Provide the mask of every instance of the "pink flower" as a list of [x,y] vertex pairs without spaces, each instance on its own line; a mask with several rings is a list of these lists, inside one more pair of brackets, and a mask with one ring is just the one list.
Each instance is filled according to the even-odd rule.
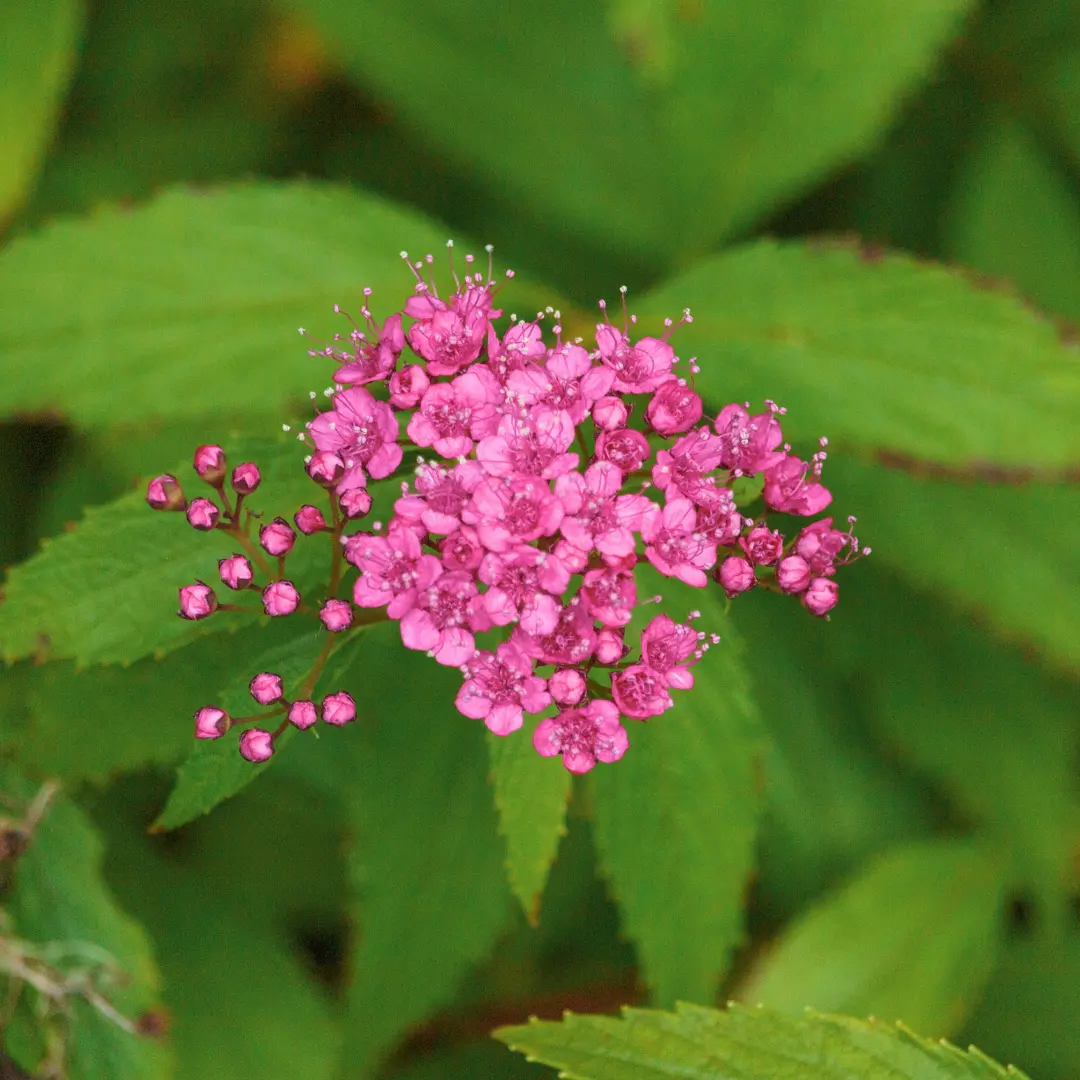
[[[698,522],[698,531],[717,545],[724,546],[732,544],[739,536],[747,522],[738,510],[731,492],[727,487],[708,488],[715,496],[714,500],[706,505],[697,504]],[[676,490],[673,485],[668,488],[669,496]]]
[[635,532],[641,529],[644,515],[655,510],[655,504],[643,495],[618,495],[623,479],[621,470],[609,461],[600,461],[586,469],[584,476],[574,471],[557,479],[554,491],[566,512],[559,529],[568,542],[584,551],[596,549],[605,556],[620,558],[632,554],[635,548]]
[[477,359],[485,340],[489,323],[490,294],[487,298],[487,305],[474,301],[471,305],[465,297],[454,298],[459,301],[453,308],[432,295],[412,296],[405,306],[405,314],[418,319],[408,330],[408,342],[413,351],[427,361],[427,373],[434,376],[454,374]]
[[608,393],[614,381],[614,372],[608,367],[594,366],[589,353],[579,345],[567,343],[549,351],[545,364],[528,363],[519,371],[511,372],[507,379],[507,389],[518,402],[530,407],[542,405],[565,414],[571,424],[576,425],[583,421],[596,401]]
[[261,729],[253,728],[242,733],[239,742],[239,749],[242,756],[247,760],[254,763],[262,763],[269,759],[274,752],[273,737],[271,733]]
[[259,531],[259,543],[267,553],[275,557],[280,557],[289,553],[295,544],[296,536],[295,532],[285,519],[278,517],[269,524],[261,527]]
[[392,406],[399,409],[407,409],[415,407],[431,384],[431,380],[420,365],[410,364],[393,374],[389,381],[389,401]]
[[231,478],[231,484],[236,494],[245,495],[253,493],[261,483],[261,473],[253,463],[240,463],[233,471]]
[[270,616],[285,616],[293,613],[299,605],[300,595],[295,587],[291,582],[283,580],[271,583],[262,590],[262,599],[265,613]]
[[550,633],[557,624],[560,606],[555,597],[563,594],[569,585],[570,573],[558,557],[523,543],[500,554],[488,553],[480,564],[478,578],[490,587],[483,597],[484,606],[494,625],[507,625],[518,620],[526,632],[540,635]]
[[659,449],[651,477],[656,486],[665,492],[667,498],[687,498],[700,506],[710,506],[725,497],[726,488],[718,487],[710,474],[719,466],[722,455],[721,443],[704,426],[683,436],[675,442],[670,451]]
[[290,705],[288,713],[288,720],[292,725],[301,730],[305,730],[313,726],[317,721],[317,712],[314,703],[309,700],[297,700]]
[[530,361],[543,357],[547,352],[539,325],[534,322],[516,322],[507,331],[500,342],[492,326],[488,328],[488,366],[499,382],[503,385],[507,384],[511,375],[524,369]]
[[450,469],[438,464],[424,463],[417,467],[413,486],[415,491],[405,493],[395,504],[395,512],[410,524],[421,523],[425,531],[445,536],[461,526],[460,516],[472,493],[484,476],[484,470],[476,461],[466,460]]
[[269,705],[281,699],[283,695],[283,685],[281,677],[274,673],[264,672],[256,675],[249,684],[249,692],[256,702],[263,705]]
[[753,565],[745,559],[737,556],[730,556],[724,560],[720,567],[718,580],[728,597],[733,597],[752,588],[756,583]]
[[587,686],[585,678],[578,670],[571,668],[560,668],[553,673],[548,682],[548,686],[551,697],[557,704],[567,706],[576,705],[584,698]]
[[755,527],[745,536],[740,539],[739,545],[753,564],[760,566],[772,565],[779,559],[783,552],[783,546],[784,538],[779,532],[770,530],[764,524]]
[[802,530],[796,540],[794,547],[795,553],[807,560],[810,568],[815,574],[829,576],[835,573],[834,563],[843,549],[850,541],[849,535],[832,528],[832,517],[816,521]]
[[777,565],[776,578],[780,590],[789,594],[796,594],[805,591],[811,581],[811,567],[807,560],[799,555],[791,555],[781,560]]
[[395,521],[390,524],[386,537],[363,532],[344,538],[345,559],[360,570],[361,574],[354,584],[354,602],[360,607],[376,607],[387,605],[389,618],[399,619],[413,607],[418,591],[426,589],[442,574],[443,568],[435,556],[422,553],[420,539],[405,524]]
[[555,628],[547,634],[537,635],[529,634],[519,626],[515,628],[511,639],[528,655],[542,662],[572,666],[584,663],[592,654],[597,644],[597,636],[590,613],[580,597],[575,597],[560,610]]
[[586,707],[563,710],[556,717],[543,720],[534,731],[533,744],[538,753],[547,758],[561,753],[565,768],[572,773],[585,773],[591,770],[598,761],[609,763],[619,760],[628,749],[628,738],[619,720],[618,709],[609,701],[593,700]]
[[806,609],[816,616],[823,617],[838,603],[838,585],[833,579],[821,577],[813,579],[801,598],[801,602]]
[[481,439],[477,446],[477,458],[490,475],[504,477],[516,474],[536,476],[548,479],[563,475],[577,466],[579,459],[577,453],[566,453],[574,438],[574,427],[567,413],[540,406],[530,410],[526,416],[505,415],[500,419],[497,434]]
[[688,499],[676,499],[667,503],[661,512],[646,515],[642,525],[642,534],[647,543],[645,555],[662,574],[675,577],[690,585],[703,588],[708,581],[705,572],[716,563],[716,545],[697,531],[697,516],[693,503]]
[[666,615],[660,615],[653,618],[641,633],[641,663],[658,676],[666,686],[686,690],[693,686],[694,676],[685,662],[691,659],[698,648],[699,638],[698,632],[690,625],[676,623]]
[[177,511],[186,508],[186,500],[182,490],[176,478],[168,473],[156,477],[149,483],[147,491],[147,502],[151,508],[157,510]]
[[194,584],[182,587],[179,591],[179,609],[178,613],[182,618],[190,620],[199,620],[209,616],[218,608],[218,601],[212,588],[197,580]]
[[348,628],[353,623],[353,613],[351,605],[346,601],[332,598],[327,600],[320,609],[319,618],[327,630],[333,633],[341,632]]
[[591,570],[585,573],[580,594],[591,615],[607,627],[625,626],[630,621],[637,597],[634,575],[629,568],[619,565],[600,569]]
[[326,696],[322,703],[322,718],[325,723],[335,726],[342,726],[356,719],[356,706],[353,697],[345,691],[340,691]]
[[784,459],[784,453],[775,451],[783,439],[780,424],[772,413],[764,413],[751,416],[743,406],[731,404],[722,409],[714,424],[722,451],[721,464],[739,475],[747,476],[769,469]]
[[433,384],[424,394],[407,427],[408,436],[418,446],[431,446],[443,457],[454,458],[466,455],[472,450],[474,439],[493,433],[498,421],[497,407],[501,402],[501,389],[490,372],[481,373],[479,369],[474,368],[450,382]]
[[203,739],[215,739],[224,735],[228,730],[231,724],[230,718],[224,710],[210,706],[206,706],[195,712],[196,730],[196,738]]
[[659,715],[673,706],[673,701],[663,678],[643,665],[637,664],[613,674],[611,684],[613,698],[620,712],[628,716],[642,720]]
[[518,544],[551,535],[559,528],[564,512],[562,502],[552,494],[547,482],[535,477],[525,476],[504,479],[491,477],[481,482],[474,491],[471,501],[462,513],[463,521],[476,526],[481,541],[491,551],[502,552]]
[[646,409],[646,419],[655,431],[665,436],[687,431],[702,418],[703,404],[699,395],[686,385],[684,381],[673,379],[660,386],[654,393]]
[[326,531],[328,526],[322,513],[317,507],[306,503],[294,515],[294,521],[298,530],[305,535],[310,535],[320,531]]
[[602,432],[596,440],[595,455],[597,459],[613,464],[626,474],[634,472],[641,468],[651,455],[652,451],[645,436],[640,432],[627,427],[615,430]]
[[239,554],[235,554],[228,558],[219,560],[219,574],[224,584],[231,589],[236,590],[246,589],[252,582],[254,573],[253,566],[247,558]]
[[369,392],[361,387],[353,387],[334,395],[332,409],[319,415],[308,426],[317,449],[338,452],[343,459],[347,470],[339,484],[339,490],[363,485],[362,477],[365,473],[377,479],[391,475],[401,461],[403,453],[397,442],[399,431],[398,421],[388,404],[376,400]]
[[596,331],[596,340],[601,359],[615,374],[614,389],[620,392],[643,393],[655,390],[670,378],[675,356],[673,349],[665,342],[651,337],[643,338],[633,346],[624,335],[609,324],[601,324]]
[[462,666],[475,651],[474,630],[480,631],[490,628],[491,623],[483,613],[482,600],[471,575],[457,570],[440,575],[428,588],[417,591],[415,604],[400,620],[401,639],[407,648],[431,652],[438,663],[448,666]]
[[448,535],[440,542],[439,546],[443,567],[447,570],[475,571],[480,565],[487,552],[483,546],[475,529],[470,526],[464,525]]
[[593,421],[597,429],[604,431],[613,431],[625,426],[627,422],[629,414],[627,407],[620,397],[613,396],[605,396],[595,402],[592,411]]
[[396,313],[386,319],[376,342],[371,342],[359,331],[354,332],[353,337],[355,347],[352,360],[334,372],[333,382],[343,384],[364,384],[385,379],[392,373],[405,344],[401,313]]
[[828,506],[832,499],[831,493],[821,484],[806,478],[811,469],[809,465],[793,455],[785,455],[780,462],[766,470],[763,495],[766,503],[770,508],[782,512],[805,516],[816,514]]
[[535,713],[541,711],[551,703],[545,680],[532,674],[532,662],[515,644],[507,642],[498,645],[495,652],[481,651],[465,662],[466,680],[457,695],[456,706],[467,717],[484,720],[489,730],[498,735],[507,735],[523,726],[523,712]]

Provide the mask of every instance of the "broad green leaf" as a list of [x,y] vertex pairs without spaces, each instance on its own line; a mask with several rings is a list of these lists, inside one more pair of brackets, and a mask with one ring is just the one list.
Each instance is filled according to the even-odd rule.
[[[84,970],[106,963],[109,980],[98,985],[112,1006],[133,1024],[148,1011],[157,1011],[160,978],[147,936],[141,926],[118,907],[102,875],[102,843],[99,834],[84,814],[62,795],[56,795],[33,833],[30,844],[14,869],[15,887],[5,904],[18,936],[39,946],[54,946],[72,967]],[[164,1044],[122,1029],[83,1001],[73,998],[66,1054],[72,1080],[165,1080],[172,1075],[171,1056]],[[36,795],[37,787],[5,766],[2,793],[16,804],[25,806]]]
[[7,0],[4,11],[4,32],[0,39],[0,84],[4,88],[0,100],[0,144],[5,148],[0,160],[0,227],[22,201],[38,168],[41,157],[51,137],[59,108],[76,59],[76,48],[82,21],[82,6],[79,0]]
[[[1022,485],[990,482],[962,475],[962,480],[909,474],[898,469],[870,467],[840,453],[830,456],[824,477],[838,499],[833,511],[841,522],[847,513],[857,513],[859,536],[874,549],[871,557],[920,588],[932,589],[987,621],[999,635],[1033,647],[1055,665],[1080,671],[1080,624],[1075,616],[1080,604],[1080,493],[1074,485],[1030,482]],[[998,474],[1004,481],[1013,478],[1006,472]],[[989,468],[984,475],[993,478],[996,474]]]
[[761,1008],[729,1007],[725,1012],[681,1003],[674,1014],[625,1008],[621,1018],[566,1014],[561,1022],[533,1021],[527,1025],[499,1028],[494,1036],[530,1058],[557,1067],[568,1080],[773,1080],[971,1080],[1025,1080],[1021,1072],[997,1064],[973,1048],[965,1052],[945,1042],[920,1038],[905,1027],[810,1012],[799,1018]]
[[161,965],[177,1063],[176,1080],[295,1080],[297,1076],[318,1080],[334,1078],[340,1031],[331,1002],[302,965],[292,933],[310,912],[322,919],[330,882],[341,898],[340,820],[327,818],[327,806],[307,792],[278,784],[268,798],[248,791],[212,818],[169,836],[149,836],[146,827],[162,796],[159,786],[127,780],[99,801],[94,811],[109,839],[106,869],[113,887],[153,933]]
[[[235,795],[273,765],[296,733],[297,728],[287,725],[275,744],[275,754],[265,762],[256,765],[241,756],[238,749],[238,733],[232,731],[219,739],[193,741],[190,753],[179,769],[176,784],[153,828],[161,830],[173,829],[209,812],[221,802]],[[221,694],[220,705],[232,718],[268,716],[264,727],[273,731],[285,720],[283,711],[271,712],[271,708],[258,705],[250,695],[250,682],[260,671],[281,675],[286,700],[315,699],[318,694],[308,681],[327,639],[327,632],[321,627],[305,632],[265,652],[251,663],[250,669],[238,672]],[[318,683],[326,687],[327,680],[324,672]],[[264,726],[257,718],[253,726]]]
[[452,704],[462,675],[400,645],[396,627],[382,627],[366,633],[348,677],[360,710],[351,741],[357,840],[349,865],[360,929],[348,1002],[345,1076],[368,1077],[404,1030],[450,999],[470,968],[487,954],[507,920],[510,900],[487,773],[483,725],[459,715]]
[[[566,0],[551,0],[534,10],[526,28],[513,8],[490,0],[472,0],[425,13],[423,34],[417,34],[412,12],[394,5],[317,0],[291,0],[296,11],[308,14],[360,84],[393,103],[406,125],[421,133],[463,173],[484,178],[499,199],[522,203],[529,214],[563,222],[566,233],[604,247],[663,256],[704,251],[867,147],[895,108],[898,96],[929,70],[935,54],[959,29],[968,0],[922,0],[899,7],[885,0],[789,0],[751,7],[737,4],[616,3],[582,6]],[[517,41],[522,48],[491,48],[491,42]]]
[[[196,623],[176,617],[178,588],[197,580],[218,583],[217,560],[237,551],[237,541],[223,532],[197,533],[189,527],[183,514],[150,511],[142,487],[103,507],[90,509],[76,529],[43,542],[41,552],[10,571],[0,615],[0,647],[7,662],[42,653],[52,659],[72,658],[79,664],[130,662],[149,655],[161,656],[200,637],[233,629],[264,616],[256,593],[233,596],[221,585],[219,600],[249,606],[252,614],[222,611]],[[247,439],[224,442],[230,461],[254,460],[263,473],[263,484],[245,503],[268,520],[278,513],[288,518],[306,501],[318,503],[325,498],[304,472],[302,451],[295,442]],[[320,578],[314,567],[330,567],[326,535],[299,538],[287,570],[300,589]],[[190,498],[213,491],[190,477],[190,465],[173,469]]]
[[1050,311],[1080,319],[1080,211],[1070,182],[1050,155],[1022,124],[1000,115],[982,131],[973,153],[958,179],[949,220],[949,250],[956,260],[1011,281],[1024,295]]
[[[375,289],[371,307],[379,318],[401,309],[415,282],[398,254],[445,250],[447,234],[422,218],[369,195],[328,185],[262,183],[208,191],[172,190],[137,210],[107,209],[90,218],[57,221],[14,241],[0,255],[0,351],[6,375],[0,387],[0,411],[47,409],[85,425],[141,421],[150,416],[182,417],[240,408],[261,416],[291,407],[297,398],[327,385],[333,368],[307,355],[311,342],[298,337],[297,327],[313,327],[321,340],[351,329],[346,319],[331,314],[335,302],[358,317],[365,285]],[[515,303],[532,307],[536,297],[528,286],[514,284]]]
[[981,463],[1061,467],[1080,461],[1080,372],[1073,349],[1062,344],[1053,325],[1008,295],[975,286],[959,272],[897,255],[863,254],[855,247],[763,241],[701,263],[648,297],[638,308],[652,315],[674,315],[689,305],[695,319],[672,338],[682,356],[698,356],[702,370],[695,383],[715,408],[732,401],[772,399],[789,408],[784,433],[808,444],[798,448],[808,458],[818,436],[828,435],[838,455],[857,446],[948,464]]
[[[743,899],[752,867],[759,807],[755,770],[762,747],[758,719],[750,697],[739,638],[711,596],[664,581],[663,594],[672,612],[696,605],[704,614],[698,626],[723,637],[694,668],[695,684],[691,691],[675,691],[675,707],[645,724],[626,720],[631,747],[616,765],[599,765],[590,776],[595,798],[595,829],[602,871],[608,879],[625,928],[640,952],[644,980],[658,1003],[667,1004],[679,997],[712,1000],[730,954],[743,937]],[[648,593],[639,574],[639,592]]]
[[495,803],[499,816],[499,830],[506,840],[507,850],[506,865],[510,884],[531,923],[535,924],[539,919],[541,899],[550,869],[561,839],[565,834],[566,809],[570,796],[570,774],[536,753],[527,730],[508,737],[497,736],[489,732],[487,736]]
[[900,848],[876,859],[842,888],[809,909],[790,926],[739,990],[740,999],[798,1013],[808,1005],[819,1009],[905,1022],[908,1026],[948,1037],[954,1034],[977,1001],[995,955],[1005,886],[1000,859],[992,858],[989,851],[961,841],[942,841]]

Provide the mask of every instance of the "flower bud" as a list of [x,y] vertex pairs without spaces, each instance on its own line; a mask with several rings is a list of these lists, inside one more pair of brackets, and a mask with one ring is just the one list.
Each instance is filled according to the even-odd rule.
[[283,695],[283,685],[281,677],[274,673],[264,672],[256,675],[249,684],[249,691],[257,703],[264,705],[269,705],[281,699]]
[[594,403],[592,411],[593,420],[596,427],[603,431],[613,431],[625,426],[629,415],[627,407],[620,397],[613,396],[606,396],[599,399]]
[[328,526],[322,513],[317,507],[306,503],[294,516],[294,521],[299,531],[305,535],[310,535],[316,532],[328,530]]
[[280,557],[289,553],[295,544],[296,534],[287,521],[280,517],[276,517],[271,523],[260,528],[259,535],[259,543],[267,553],[275,557]]
[[241,755],[247,760],[254,763],[264,762],[270,758],[274,752],[273,737],[271,733],[262,729],[253,728],[246,731],[240,736],[239,747]]
[[246,557],[238,553],[234,553],[230,558],[218,560],[219,572],[222,582],[229,588],[235,590],[246,589],[252,582],[254,573],[253,566]]
[[753,565],[745,559],[735,556],[730,556],[720,565],[716,578],[729,597],[733,597],[752,588],[756,582]]
[[223,482],[226,471],[226,460],[224,451],[220,446],[212,445],[204,445],[197,448],[194,455],[193,464],[194,469],[198,476],[212,486],[219,487]]
[[345,517],[351,520],[363,517],[370,511],[372,504],[372,498],[364,488],[358,487],[347,490],[339,495],[340,508]]
[[756,565],[771,565],[777,561],[783,552],[783,539],[782,535],[769,529],[763,525],[755,526],[745,537],[740,538],[739,545],[745,553],[750,562]]
[[439,545],[443,565],[446,570],[474,571],[479,567],[486,553],[475,529],[467,525],[463,525],[444,538]]
[[646,409],[646,419],[655,431],[662,435],[667,436],[689,431],[701,418],[703,411],[702,400],[699,395],[678,379],[673,379],[661,385],[654,393]]
[[352,626],[353,616],[352,604],[345,600],[327,600],[319,614],[319,618],[324,626],[333,634],[337,634],[344,630],[348,630]]
[[227,713],[222,709],[210,706],[205,706],[197,711],[194,715],[196,723],[196,738],[203,739],[215,739],[221,737],[228,731],[231,722]]
[[580,702],[584,696],[586,689],[586,681],[580,672],[575,669],[568,668],[556,670],[549,680],[548,688],[552,698],[559,705],[571,706]]
[[605,627],[598,632],[596,649],[594,654],[598,663],[606,666],[616,664],[626,655],[627,649],[624,642],[622,628]]
[[150,481],[147,491],[147,502],[153,510],[176,511],[186,509],[186,499],[178,482],[175,477],[169,474],[163,474]]
[[811,569],[807,560],[798,555],[791,555],[781,560],[777,565],[776,578],[779,588],[784,592],[790,594],[801,593],[809,586],[811,578]]
[[192,527],[200,531],[208,531],[214,529],[220,518],[220,511],[216,504],[209,499],[201,497],[194,499],[187,508],[186,516],[189,523]]
[[804,607],[815,616],[824,616],[838,603],[838,585],[833,579],[823,577],[814,579],[802,596],[801,601]]
[[218,602],[213,589],[200,581],[183,587],[179,591],[180,617],[190,620],[200,620],[212,614],[218,608]]
[[305,730],[315,724],[318,718],[315,704],[309,700],[294,701],[288,710],[288,721],[300,730]]
[[270,616],[282,616],[292,614],[299,605],[300,596],[296,588],[291,582],[283,580],[271,583],[262,590],[262,598],[265,613]]
[[420,365],[405,365],[401,370],[394,372],[389,381],[389,401],[392,406],[400,409],[411,408],[416,405],[430,385],[430,379],[424,370]]
[[343,459],[336,453],[332,451],[320,450],[313,454],[308,460],[306,467],[307,472],[310,478],[321,486],[327,488],[332,488],[340,481],[345,471],[345,465]]
[[253,493],[261,483],[261,474],[257,467],[251,462],[239,464],[233,471],[231,478],[232,487],[237,494],[246,495]]
[[356,715],[356,709],[355,702],[351,695],[343,691],[329,695],[322,700],[322,717],[324,722],[336,726],[342,726],[355,719]]
[[641,432],[626,427],[612,432],[603,432],[597,439],[595,449],[596,460],[609,461],[615,465],[625,474],[639,470],[652,452],[647,440]]

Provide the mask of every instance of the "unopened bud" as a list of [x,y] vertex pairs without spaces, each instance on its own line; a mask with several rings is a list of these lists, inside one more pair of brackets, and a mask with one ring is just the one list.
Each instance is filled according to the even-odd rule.
[[228,731],[230,724],[230,719],[227,713],[222,709],[210,706],[201,708],[194,714],[196,723],[196,737],[200,739],[215,739],[221,737]]
[[316,532],[327,530],[328,526],[323,515],[319,509],[312,505],[304,505],[293,517],[298,530],[305,535],[310,535]]
[[815,578],[801,597],[802,605],[814,615],[821,617],[826,615],[838,602],[838,585],[834,580],[827,578]]
[[313,726],[317,721],[317,712],[315,704],[309,700],[300,700],[292,703],[288,713],[288,721],[298,729],[304,730]]
[[186,499],[176,478],[169,474],[163,474],[150,481],[147,491],[147,502],[154,510],[177,511],[186,509]]
[[254,574],[253,566],[246,557],[237,553],[230,557],[218,561],[219,573],[223,583],[229,588],[235,590],[245,589],[251,584]]
[[232,487],[237,494],[246,495],[253,493],[261,483],[261,473],[254,463],[249,462],[238,465],[233,471],[231,479]]
[[776,577],[779,588],[784,592],[790,594],[801,593],[809,586],[811,578],[811,569],[807,560],[798,555],[791,555],[781,560],[777,566]]
[[342,511],[346,518],[351,520],[363,517],[370,511],[372,504],[372,498],[364,488],[352,488],[340,494],[339,503]]
[[189,523],[192,527],[200,531],[209,531],[215,528],[220,518],[220,511],[216,504],[209,499],[201,497],[194,499],[187,508],[186,516]]
[[316,451],[308,461],[306,466],[309,477],[321,486],[328,488],[334,487],[341,479],[345,471],[345,465],[343,460],[337,453],[330,451]]
[[322,703],[322,717],[324,722],[336,726],[342,726],[354,720],[356,716],[356,709],[355,702],[351,695],[343,691],[326,696]]
[[729,597],[733,597],[752,588],[755,584],[756,580],[753,566],[745,559],[736,556],[732,556],[725,559],[719,568],[716,578]]
[[204,445],[197,448],[194,455],[193,464],[194,469],[201,479],[216,487],[220,486],[224,479],[226,471],[226,460],[224,450],[218,445]]
[[270,584],[263,589],[262,598],[265,613],[270,616],[282,616],[292,614],[298,606],[300,601],[300,596],[294,585],[288,581],[278,581]]
[[264,705],[269,705],[281,699],[283,695],[283,685],[281,677],[274,673],[264,672],[256,675],[249,684],[249,691],[257,703]]
[[338,599],[329,599],[325,603],[319,613],[319,617],[326,629],[335,633],[340,632],[348,628],[353,623],[353,613],[352,606],[346,601]]
[[213,589],[200,581],[183,587],[179,591],[179,600],[180,606],[178,614],[183,618],[190,620],[200,620],[212,614],[218,608],[218,602]]
[[260,544],[267,553],[275,557],[283,556],[289,553],[295,544],[296,534],[287,521],[280,517],[276,517],[271,523],[260,528],[259,537]]
[[549,679],[549,691],[554,701],[559,705],[570,706],[574,705],[581,701],[586,691],[586,681],[580,672],[574,669],[559,669]]
[[247,760],[254,763],[264,762],[270,758],[274,752],[273,737],[269,731],[255,728],[246,731],[240,736],[239,747],[241,755]]

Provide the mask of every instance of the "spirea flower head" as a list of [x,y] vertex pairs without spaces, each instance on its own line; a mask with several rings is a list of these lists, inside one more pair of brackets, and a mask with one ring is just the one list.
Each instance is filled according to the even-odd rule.
[[[351,327],[309,352],[330,384],[299,434],[306,448],[296,463],[312,481],[303,504],[266,510],[248,505],[263,479],[254,461],[235,466],[228,492],[226,451],[211,442],[197,448],[192,466],[213,494],[187,500],[176,477],[163,473],[148,484],[147,503],[155,509],[183,510],[195,530],[227,533],[235,552],[217,567],[235,602],[220,606],[212,588],[199,581],[180,589],[180,616],[198,621],[217,611],[311,618],[325,645],[293,701],[277,674],[254,673],[250,694],[278,727],[262,728],[207,705],[196,717],[196,736],[211,740],[241,726],[240,751],[250,761],[266,761],[285,729],[348,725],[357,717],[358,686],[311,700],[323,666],[334,649],[374,621],[396,621],[402,644],[461,674],[456,710],[502,737],[529,726],[536,751],[579,773],[623,757],[630,745],[623,719],[661,723],[683,693],[694,692],[694,667],[718,639],[640,588],[641,566],[713,594],[722,605],[753,588],[793,596],[812,616],[827,617],[839,601],[838,569],[869,551],[829,518],[808,522],[792,537],[774,515],[815,516],[833,501],[822,479],[826,441],[805,461],[784,442],[782,406],[711,400],[696,382],[702,364],[678,356],[679,328],[693,320],[690,312],[642,333],[622,291],[622,325],[613,323],[606,306],[590,338],[565,338],[561,313],[552,309],[503,322],[491,260],[485,273],[469,255],[462,276],[451,265],[452,288],[441,288],[432,255],[415,262],[405,254],[413,295],[377,314],[370,288]],[[321,587],[299,552],[320,546],[329,560]],[[307,602],[285,574],[286,562],[309,595]]]

